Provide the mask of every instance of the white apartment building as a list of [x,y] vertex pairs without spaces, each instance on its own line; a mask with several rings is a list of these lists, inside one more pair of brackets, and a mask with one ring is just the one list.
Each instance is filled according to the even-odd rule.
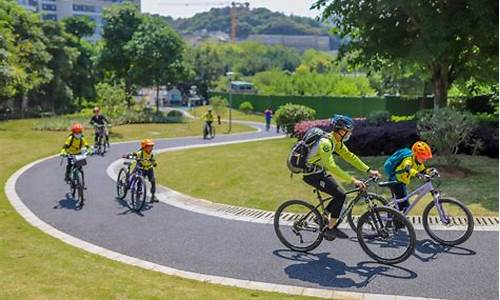
[[89,17],[96,22],[96,29],[94,35],[88,39],[91,41],[95,41],[100,39],[103,25],[102,16],[102,12],[105,7],[115,4],[126,2],[131,2],[136,4],[140,7],[140,0],[17,0],[18,4],[34,12],[42,13],[42,18],[53,20],[60,20],[66,17],[84,15]]

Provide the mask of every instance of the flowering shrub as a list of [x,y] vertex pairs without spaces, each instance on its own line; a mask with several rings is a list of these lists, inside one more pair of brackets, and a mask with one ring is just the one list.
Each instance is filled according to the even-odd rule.
[[[350,150],[358,155],[363,156],[389,155],[398,149],[405,147],[410,147],[415,142],[420,139],[417,133],[417,128],[416,121],[387,122],[379,125],[370,125],[365,119],[355,119],[355,127],[351,138],[346,144]],[[491,157],[498,157],[498,135],[498,126],[489,124],[482,124],[472,132],[472,138],[482,142],[483,146],[478,153],[484,155]],[[295,124],[293,136],[300,139],[309,128],[317,127],[328,132],[332,130],[329,120],[325,120],[305,121]],[[475,150],[468,144],[459,146],[459,153],[471,154]]]

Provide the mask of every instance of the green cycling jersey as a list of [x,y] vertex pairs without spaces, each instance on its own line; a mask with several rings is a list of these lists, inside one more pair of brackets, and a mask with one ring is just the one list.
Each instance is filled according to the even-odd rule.
[[343,159],[355,168],[362,172],[367,172],[371,169],[365,163],[349,150],[343,142],[337,142],[331,132],[327,137],[321,138],[317,144],[311,149],[310,155],[308,158],[307,163],[311,165],[317,166],[327,171],[340,180],[344,182],[351,183],[356,179],[340,168],[335,162],[333,157],[333,153],[336,153]]

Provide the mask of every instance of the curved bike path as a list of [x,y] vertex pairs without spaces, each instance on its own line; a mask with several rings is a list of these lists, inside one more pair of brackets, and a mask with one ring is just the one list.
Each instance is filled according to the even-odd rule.
[[[73,201],[66,196],[68,188],[63,179],[64,167],[60,167],[60,158],[54,157],[35,164],[23,172],[15,182],[15,191],[26,207],[42,221],[63,232],[76,238],[101,247],[139,259],[185,271],[252,281],[351,292],[376,294],[393,295],[448,299],[492,299],[498,297],[498,231],[476,231],[464,245],[453,248],[443,247],[430,240],[423,231],[417,231],[418,244],[415,255],[397,266],[387,266],[374,263],[362,250],[354,239],[325,242],[310,254],[301,254],[288,251],[276,238],[272,225],[231,220],[197,213],[163,203],[147,204],[142,214],[132,213],[115,199],[115,183],[106,173],[106,168],[124,153],[137,149],[138,142],[115,143],[105,157],[96,156],[89,158],[85,171],[87,189],[85,206],[80,210],[76,210]],[[255,139],[280,137],[273,132],[262,131],[263,125],[255,125],[261,131],[250,133],[217,136],[214,140],[206,141],[198,137],[156,140],[156,149],[225,142],[240,142]],[[347,231],[352,238],[355,233]]]

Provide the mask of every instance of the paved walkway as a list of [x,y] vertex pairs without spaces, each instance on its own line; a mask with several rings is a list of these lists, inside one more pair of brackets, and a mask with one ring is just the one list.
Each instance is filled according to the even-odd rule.
[[[331,297],[350,296],[360,298],[375,299],[377,294],[385,295],[380,299],[390,299],[388,295],[454,299],[493,299],[498,297],[498,231],[477,231],[463,246],[452,248],[443,247],[429,240],[423,231],[417,231],[418,244],[415,255],[398,266],[384,266],[372,262],[355,240],[340,240],[324,243],[312,253],[305,255],[292,252],[284,248],[277,239],[271,225],[227,219],[199,213],[163,203],[147,205],[142,214],[132,213],[115,199],[115,182],[105,173],[108,166],[122,154],[137,149],[137,142],[114,144],[105,157],[92,157],[85,168],[87,184],[87,202],[82,210],[75,210],[74,202],[66,197],[67,187],[62,180],[63,168],[59,166],[59,158],[51,158],[37,163],[10,179],[6,191],[18,210],[36,224],[45,223],[49,226],[38,225],[50,234],[63,233],[69,235],[68,242],[74,244],[80,240],[90,243],[89,250],[113,258],[120,258],[119,253],[127,256],[128,262],[138,264],[138,259],[151,262],[151,269],[162,271],[160,266],[166,266],[168,270],[180,270],[196,279],[204,279],[200,274],[224,279],[210,281],[228,284],[246,281],[249,288],[273,289],[298,293]],[[241,142],[254,139],[279,137],[273,132],[260,131],[251,133],[232,135],[220,135],[208,142],[197,137],[161,140],[157,142],[157,149],[212,144],[222,142]],[[111,249],[115,255],[101,249]],[[341,294],[342,291],[357,294]],[[300,287],[294,290],[291,286]]]

